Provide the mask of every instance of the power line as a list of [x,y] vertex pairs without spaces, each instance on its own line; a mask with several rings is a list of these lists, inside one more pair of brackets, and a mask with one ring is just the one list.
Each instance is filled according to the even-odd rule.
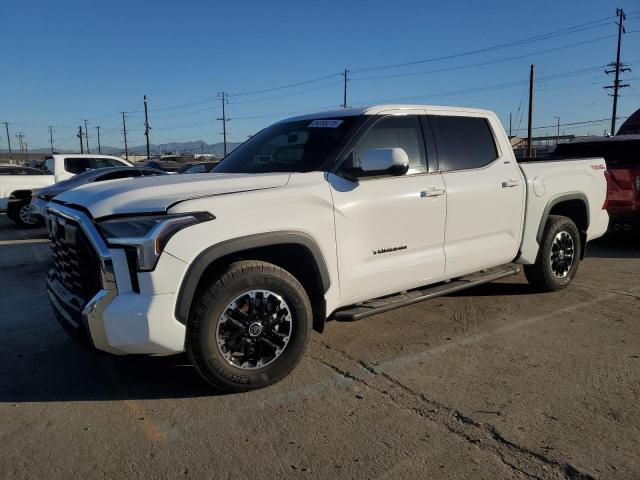
[[493,60],[458,66],[454,66],[431,70],[426,71],[384,75],[364,77],[356,77],[353,79],[357,81],[364,80],[369,80],[415,76],[459,70],[495,64],[521,59],[533,56],[557,51],[596,42],[615,37],[613,34],[588,40],[547,49],[520,55]]
[[334,74],[327,75],[309,80],[302,81],[270,88],[263,89],[251,91],[228,94],[229,97],[233,97],[253,95],[257,94],[266,93],[279,90],[300,86],[336,77],[343,75],[340,73],[336,73]]
[[299,95],[327,88],[332,86],[341,85],[344,83],[340,81],[338,82],[334,82],[316,87],[295,92],[291,93],[250,100],[236,101],[229,102],[229,104],[234,105],[253,103],[277,99]]
[[530,37],[515,41],[495,45],[448,55],[421,60],[362,68],[351,70],[355,73],[374,71],[397,68],[445,60],[483,53],[526,44],[549,39],[554,38],[558,36],[571,34],[591,28],[598,28],[605,25],[613,18],[608,16],[599,19],[547,33]]

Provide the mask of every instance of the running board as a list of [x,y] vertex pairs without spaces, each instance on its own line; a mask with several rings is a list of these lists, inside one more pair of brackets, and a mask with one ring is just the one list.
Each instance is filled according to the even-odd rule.
[[443,283],[394,295],[371,300],[337,311],[334,315],[334,319],[338,321],[355,321],[369,316],[378,314],[423,301],[453,293],[517,274],[520,268],[513,266],[505,266],[488,269]]

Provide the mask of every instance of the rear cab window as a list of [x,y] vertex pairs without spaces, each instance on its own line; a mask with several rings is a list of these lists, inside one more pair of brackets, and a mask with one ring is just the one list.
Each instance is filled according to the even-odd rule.
[[439,166],[441,171],[447,171],[464,170],[481,168],[490,164],[498,158],[498,151],[492,129],[487,119],[482,117],[429,115],[429,119],[436,137]]

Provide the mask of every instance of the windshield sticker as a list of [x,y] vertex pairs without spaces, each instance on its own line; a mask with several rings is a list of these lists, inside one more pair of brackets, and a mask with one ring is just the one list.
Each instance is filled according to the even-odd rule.
[[309,124],[307,128],[336,128],[342,124],[344,120],[328,119],[318,119],[313,121]]

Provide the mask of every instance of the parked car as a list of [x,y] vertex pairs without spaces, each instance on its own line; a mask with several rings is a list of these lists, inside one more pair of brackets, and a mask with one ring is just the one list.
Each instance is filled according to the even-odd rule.
[[49,219],[54,265],[46,286],[58,320],[72,336],[99,350],[115,354],[167,355],[185,351],[200,374],[219,390],[241,391],[269,385],[285,377],[301,359],[314,328],[321,332],[327,319],[353,320],[516,274],[512,261],[523,265],[528,281],[543,292],[564,289],[574,277],[587,243],[607,230],[605,159],[517,163],[507,136],[495,113],[482,110],[428,106],[386,105],[320,113],[283,120],[263,130],[228,155],[210,174],[198,176],[172,175],[88,185],[61,194],[51,201]]
[[613,228],[627,230],[640,228],[640,135],[624,135],[611,137],[589,137],[558,145],[554,154],[557,158],[572,157],[604,157],[607,165],[607,178],[608,182],[607,207]]
[[200,162],[186,165],[178,169],[176,173],[184,174],[205,173],[211,172],[213,168],[221,162],[217,161],[214,161],[212,162]]
[[128,162],[116,157],[101,155],[54,154],[47,157],[44,163],[44,170],[37,173],[0,176],[0,212],[6,211],[9,218],[19,225],[25,227],[36,225],[29,214],[32,193],[36,189],[43,188],[88,170],[117,166],[133,166]]
[[166,172],[171,173],[176,173],[179,169],[183,167],[183,164],[170,160],[150,160],[143,163],[142,165],[151,168],[160,169]]
[[64,192],[86,184],[110,180],[161,175],[167,174],[164,171],[146,167],[108,167],[95,170],[91,170],[77,175],[71,178],[41,189],[34,190],[30,205],[30,221],[37,223],[42,223],[45,218],[47,206],[52,198]]

